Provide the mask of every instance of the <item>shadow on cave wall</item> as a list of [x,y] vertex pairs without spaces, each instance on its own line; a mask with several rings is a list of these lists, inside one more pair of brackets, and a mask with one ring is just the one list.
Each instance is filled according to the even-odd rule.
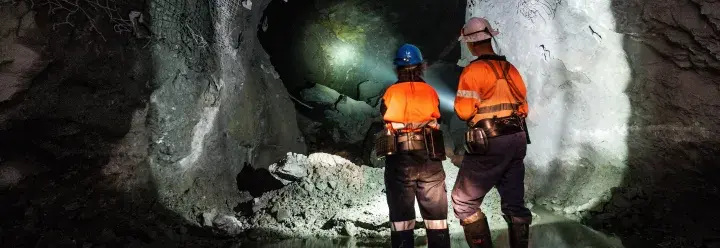
[[[612,7],[619,32],[625,34],[624,47],[633,75],[626,91],[631,103],[631,116],[628,122],[628,170],[621,187],[613,189],[611,202],[606,205],[602,214],[591,217],[587,222],[592,226],[619,236],[627,247],[720,247],[720,229],[717,224],[720,214],[717,209],[720,204],[720,169],[717,165],[720,145],[717,138],[709,136],[717,132],[717,109],[713,98],[717,98],[718,70],[695,58],[710,53],[697,41],[692,39],[695,29],[684,24],[699,22],[718,31],[709,18],[700,14],[701,1],[634,1],[612,0]],[[685,104],[696,100],[698,104],[689,111]],[[690,78],[711,80],[689,80],[679,75],[688,74],[696,75]],[[672,39],[678,37],[690,37],[690,39]],[[662,12],[671,10],[672,14]]]
[[[64,12],[59,10],[48,16],[49,5],[37,4],[35,18],[41,34],[20,41],[27,45],[42,51],[45,56],[53,59],[46,68],[34,78],[29,88],[9,101],[0,104],[0,141],[0,172],[7,173],[9,168],[25,178],[9,188],[0,188],[0,243],[4,247],[85,247],[100,244],[112,247],[141,247],[150,245],[177,246],[192,244],[217,244],[233,241],[220,239],[209,241],[201,239],[210,235],[209,231],[191,227],[183,218],[159,204],[155,185],[145,162],[135,165],[121,164],[117,175],[105,175],[103,168],[109,163],[114,149],[130,129],[134,111],[145,107],[151,90],[147,84],[153,80],[153,71],[147,39],[136,39],[133,34],[113,32],[113,24],[102,15],[92,21],[103,37],[94,31],[86,18],[73,19],[73,25],[54,25],[65,21]],[[116,176],[144,180],[139,187],[127,190],[123,187],[115,187],[118,179],[110,179]],[[146,9],[143,1],[127,1],[121,6],[120,13]],[[20,1],[12,1],[6,7],[14,7]],[[2,174],[0,180],[7,179],[8,174]]]

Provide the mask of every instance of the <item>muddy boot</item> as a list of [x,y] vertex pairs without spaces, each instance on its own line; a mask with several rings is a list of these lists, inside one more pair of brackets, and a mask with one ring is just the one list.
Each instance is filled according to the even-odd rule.
[[449,229],[426,229],[427,237],[428,248],[450,248],[450,238]]
[[515,217],[504,215],[503,216],[508,225],[508,228],[510,244],[510,248],[529,248],[529,226],[531,221],[531,217]]
[[405,230],[403,231],[391,231],[391,247],[394,248],[414,248],[414,234],[413,230]]
[[466,240],[470,248],[492,248],[492,239],[487,219],[483,214],[482,217],[475,220],[469,223],[461,222],[464,230]]

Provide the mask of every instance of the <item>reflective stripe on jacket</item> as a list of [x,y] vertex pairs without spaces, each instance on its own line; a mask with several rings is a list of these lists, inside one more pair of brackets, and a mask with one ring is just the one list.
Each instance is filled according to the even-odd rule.
[[[517,107],[519,114],[526,116],[529,110],[526,101],[526,88],[523,80],[517,69],[502,56],[486,56],[480,57],[465,67],[461,75],[457,93],[454,104],[455,111],[459,118],[466,121],[472,119],[479,120],[496,116],[499,118],[509,116],[514,108]],[[497,85],[498,79],[506,79],[507,84]],[[522,104],[517,105],[518,101]]]
[[430,85],[423,82],[401,82],[393,85],[388,88],[382,98],[383,103],[385,106],[385,110],[383,114],[383,121],[388,122],[402,123],[406,124],[431,122],[440,117],[439,104],[439,98],[437,93]]

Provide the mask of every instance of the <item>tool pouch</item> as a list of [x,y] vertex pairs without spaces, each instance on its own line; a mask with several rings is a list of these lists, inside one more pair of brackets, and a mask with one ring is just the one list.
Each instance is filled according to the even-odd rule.
[[428,155],[431,160],[437,161],[441,161],[446,159],[445,146],[442,131],[437,129],[429,128],[424,128],[423,133],[425,142],[425,146],[427,150]]
[[488,137],[486,133],[482,128],[478,127],[474,127],[469,129],[466,133],[465,138],[465,149],[468,154],[472,154],[481,155],[485,154],[489,150],[489,146]]
[[382,158],[389,155],[395,154],[397,151],[397,137],[391,130],[385,129],[375,134],[375,150],[377,158]]

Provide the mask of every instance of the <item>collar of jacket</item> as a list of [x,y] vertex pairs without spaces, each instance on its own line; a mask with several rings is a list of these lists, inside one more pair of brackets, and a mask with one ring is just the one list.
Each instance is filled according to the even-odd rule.
[[498,55],[494,54],[485,54],[477,57],[473,62],[480,60],[492,60],[503,61],[507,61],[505,56]]
[[414,82],[427,83],[423,80],[425,79],[418,81],[403,81],[399,80],[394,83],[395,84],[409,82]]

